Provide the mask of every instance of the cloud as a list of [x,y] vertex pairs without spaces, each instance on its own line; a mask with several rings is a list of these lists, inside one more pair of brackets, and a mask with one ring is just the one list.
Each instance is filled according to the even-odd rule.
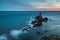
[[46,10],[50,9],[51,10],[50,8],[57,8],[59,10],[58,8],[60,8],[60,1],[58,0],[26,0],[28,1],[24,0],[0,0],[0,7],[1,5],[0,10],[15,10],[13,11],[17,10],[15,11],[19,10],[17,11],[21,10],[19,11],[25,11],[30,10],[28,11],[32,10],[36,10],[37,9],[38,10],[45,9],[43,10],[48,9]]
[[58,2],[55,0],[52,1],[52,0],[49,1],[47,0],[46,1],[45,3],[41,2],[31,2],[30,4],[33,8],[39,10],[37,9],[44,10],[46,9],[47,10],[60,10],[60,2]]

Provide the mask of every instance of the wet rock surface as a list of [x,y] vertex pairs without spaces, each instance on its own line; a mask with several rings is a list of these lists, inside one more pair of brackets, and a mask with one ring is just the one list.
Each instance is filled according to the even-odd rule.
[[49,36],[45,36],[40,39],[42,40],[60,40],[60,36],[55,35],[51,35]]

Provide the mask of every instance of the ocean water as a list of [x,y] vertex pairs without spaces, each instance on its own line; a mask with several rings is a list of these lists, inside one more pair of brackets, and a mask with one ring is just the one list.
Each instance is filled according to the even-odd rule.
[[[40,38],[44,36],[48,36],[52,34],[54,34],[60,36],[60,12],[58,11],[41,11],[43,16],[44,17],[48,17],[50,20],[47,22],[43,22],[43,25],[41,26],[29,29],[29,31],[23,31],[21,30],[27,27],[32,27],[31,22],[33,19],[32,17],[35,16],[39,15],[40,11],[0,11],[0,40],[40,40]],[[43,31],[48,30],[48,32],[47,32],[42,35],[37,34],[37,32],[45,32]]]

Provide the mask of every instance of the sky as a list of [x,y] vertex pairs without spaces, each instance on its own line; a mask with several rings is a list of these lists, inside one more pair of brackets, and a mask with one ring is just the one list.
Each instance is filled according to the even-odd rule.
[[0,11],[60,11],[60,0],[0,0]]

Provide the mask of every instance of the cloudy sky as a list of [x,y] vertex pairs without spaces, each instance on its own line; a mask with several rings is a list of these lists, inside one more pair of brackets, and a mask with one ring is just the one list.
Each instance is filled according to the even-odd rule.
[[0,10],[5,11],[49,11],[47,10],[52,11],[52,10],[55,11],[59,11],[60,9],[60,0],[0,0]]

